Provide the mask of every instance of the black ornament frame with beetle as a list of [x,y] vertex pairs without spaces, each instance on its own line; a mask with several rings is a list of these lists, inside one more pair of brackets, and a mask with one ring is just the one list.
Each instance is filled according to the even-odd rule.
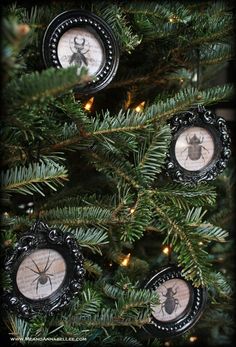
[[112,31],[105,21],[92,13],[82,10],[70,10],[62,13],[55,17],[48,26],[43,37],[42,48],[43,59],[46,67],[65,68],[74,64],[79,68],[83,66],[88,69],[88,74],[93,76],[93,79],[82,86],[78,86],[75,91],[82,94],[92,94],[102,89],[109,84],[116,74],[119,62],[119,45]]
[[13,311],[19,316],[25,318],[29,318],[38,313],[51,315],[59,311],[69,304],[70,300],[81,290],[85,274],[83,263],[84,258],[77,243],[72,234],[62,232],[60,229],[50,228],[42,221],[36,221],[29,231],[22,236],[6,259],[4,268],[10,275],[12,289],[3,293],[3,308],[9,310]]
[[153,311],[151,316],[150,323],[144,326],[144,330],[153,336],[160,338],[164,338],[181,335],[188,330],[198,321],[202,314],[206,305],[207,299],[207,291],[205,287],[194,287],[192,283],[184,278],[181,273],[181,269],[175,266],[170,265],[162,269],[145,282],[144,287],[146,289],[150,289],[157,292],[161,303],[152,307]]
[[226,168],[227,162],[231,154],[230,144],[231,142],[225,119],[214,115],[211,111],[207,110],[202,106],[193,109],[174,116],[169,122],[171,128],[172,138],[170,146],[170,150],[167,155],[166,164],[167,173],[175,181],[187,184],[194,184],[205,181],[211,181]]

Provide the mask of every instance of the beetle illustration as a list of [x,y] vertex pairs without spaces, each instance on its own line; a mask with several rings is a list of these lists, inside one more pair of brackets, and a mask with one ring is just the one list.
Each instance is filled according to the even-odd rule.
[[49,263],[50,255],[50,251],[44,269],[41,271],[39,267],[36,263],[32,258],[30,258],[37,270],[35,270],[26,266],[26,268],[27,268],[33,272],[38,275],[32,282],[31,284],[32,284],[37,281],[36,288],[36,293],[38,294],[39,283],[40,285],[44,285],[49,281],[51,288],[52,291],[52,284],[50,276],[54,276],[53,274],[47,273],[47,272],[51,266],[55,259],[52,260],[50,264]]
[[161,304],[161,310],[163,315],[165,314],[164,311],[164,309],[166,313],[170,315],[171,314],[175,311],[175,313],[179,305],[180,306],[181,306],[178,299],[178,298],[173,297],[177,294],[178,287],[174,288],[176,284],[175,283],[173,287],[167,288],[163,283],[163,285],[166,289],[166,293],[163,293],[162,291],[162,295],[167,299],[162,303]]
[[86,51],[84,51],[85,47],[85,38],[82,39],[81,42],[79,42],[78,37],[75,36],[72,42],[73,44],[73,48],[71,45],[71,50],[73,53],[71,56],[69,60],[69,64],[71,65],[74,64],[79,66],[79,67],[83,64],[86,66],[89,64],[85,55],[89,50],[89,49]]
[[202,152],[203,149],[207,151],[209,153],[208,149],[204,146],[202,144],[204,139],[203,135],[202,137],[197,137],[195,133],[194,134],[192,137],[188,136],[186,136],[186,141],[188,145],[181,153],[181,154],[185,152],[187,149],[188,153],[185,160],[185,164],[188,158],[193,161],[198,160],[201,158],[203,158],[205,164],[205,159]]

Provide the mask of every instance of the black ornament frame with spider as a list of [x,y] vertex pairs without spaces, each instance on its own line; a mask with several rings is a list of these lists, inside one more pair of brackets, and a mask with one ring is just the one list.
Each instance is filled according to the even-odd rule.
[[81,290],[85,275],[85,271],[83,265],[83,257],[80,248],[72,234],[53,228],[49,228],[43,221],[36,221],[27,233],[20,238],[14,249],[11,250],[6,259],[4,266],[5,269],[10,275],[12,289],[3,293],[3,309],[13,311],[19,316],[25,318],[29,318],[38,313],[51,315],[67,306],[73,297]]
[[231,142],[229,132],[227,128],[226,121],[221,117],[217,116],[202,106],[196,108],[176,115],[169,120],[172,135],[172,139],[169,152],[166,158],[166,169],[167,175],[171,176],[173,180],[185,184],[195,184],[200,182],[213,180],[224,170],[231,154],[230,146]]

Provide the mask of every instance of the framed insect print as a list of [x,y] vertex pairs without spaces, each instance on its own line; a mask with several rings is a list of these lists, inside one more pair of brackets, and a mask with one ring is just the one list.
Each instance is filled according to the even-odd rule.
[[205,304],[206,306],[207,294],[206,289],[201,287],[197,288],[193,286],[191,282],[184,279],[179,268],[173,266],[169,266],[154,274],[151,278],[147,280],[144,287],[155,291],[158,296],[160,304],[152,306],[152,315],[150,319],[150,323],[144,326],[145,331],[149,333],[153,336],[159,337],[161,338],[175,336],[182,334],[193,326],[199,319],[204,310]]
[[79,247],[72,235],[53,228],[51,229],[41,221],[37,221],[31,228],[29,232],[23,235],[17,243],[15,248],[7,258],[5,264],[5,270],[10,273],[11,285],[12,289],[4,294],[4,304],[5,308],[15,311],[20,317],[27,318],[37,313],[52,314],[60,310],[69,303],[72,298],[79,292],[82,286],[85,274],[83,266],[83,256],[80,251]]
[[221,117],[215,116],[211,111],[207,111],[204,107],[199,107],[190,111],[174,116],[169,122],[171,128],[172,138],[170,146],[170,151],[167,156],[166,166],[167,168],[167,174],[171,176],[176,181],[186,183],[196,183],[204,181],[209,181],[213,179],[224,170],[231,153],[230,146],[230,139],[225,120]]
[[70,10],[60,14],[51,21],[46,30],[43,38],[42,49],[43,59],[47,67],[66,68],[70,66],[77,66],[79,71],[82,67],[86,67],[89,78],[85,85],[76,87],[76,91],[83,94],[90,94],[96,92],[109,84],[115,75],[119,62],[119,45],[112,31],[105,21],[92,13],[82,10]]

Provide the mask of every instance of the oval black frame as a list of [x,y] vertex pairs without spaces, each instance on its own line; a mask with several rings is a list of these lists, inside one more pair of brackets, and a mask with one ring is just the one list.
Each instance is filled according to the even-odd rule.
[[57,49],[58,43],[62,35],[68,30],[75,27],[89,25],[95,30],[103,43],[105,51],[105,64],[92,81],[87,82],[86,86],[79,86],[75,88],[75,91],[82,94],[92,94],[102,89],[108,85],[114,77],[118,68],[120,51],[118,43],[111,29],[104,20],[94,14],[87,11],[77,9],[79,10],[71,10],[63,12],[55,17],[48,26],[44,34],[42,44],[42,52],[44,63],[48,67],[62,68],[57,53]]
[[[85,272],[83,265],[84,258],[77,243],[72,234],[63,232],[60,229],[50,228],[42,221],[36,221],[27,233],[26,233],[20,238],[15,247],[7,257],[4,264],[4,269],[10,273],[12,291],[6,291],[3,295],[3,309],[11,310],[24,319],[29,318],[38,313],[51,315],[65,307],[76,294],[78,294],[82,286],[84,280]],[[16,283],[16,277],[17,271],[22,261],[34,251],[39,249],[43,249],[48,248],[53,249],[61,254],[66,263],[66,275],[60,287],[48,297],[44,299],[34,300],[25,297],[19,290]]]
[[148,333],[155,337],[162,338],[177,336],[182,334],[192,327],[198,321],[202,314],[206,305],[207,301],[207,289],[204,287],[194,287],[191,282],[186,280],[181,273],[181,269],[176,266],[171,265],[162,269],[158,272],[153,275],[148,279],[143,287],[146,289],[156,290],[160,285],[171,279],[177,278],[185,281],[191,290],[191,297],[188,306],[178,319],[174,321],[164,322],[158,321],[152,314],[151,319],[149,324],[144,325],[143,329]]
[[[171,128],[172,139],[169,152],[166,158],[166,167],[167,175],[171,176],[174,181],[183,183],[184,184],[197,184],[195,183],[210,181],[216,178],[226,167],[227,162],[231,154],[230,146],[231,142],[229,132],[227,128],[225,119],[217,116],[210,111],[205,109],[202,105],[198,107],[174,116],[174,117],[169,120],[170,130]],[[209,164],[200,170],[196,171],[190,171],[183,168],[178,162],[175,156],[175,145],[178,138],[182,132],[189,128],[198,126],[204,128],[211,134],[214,142],[215,148],[214,156]]]

